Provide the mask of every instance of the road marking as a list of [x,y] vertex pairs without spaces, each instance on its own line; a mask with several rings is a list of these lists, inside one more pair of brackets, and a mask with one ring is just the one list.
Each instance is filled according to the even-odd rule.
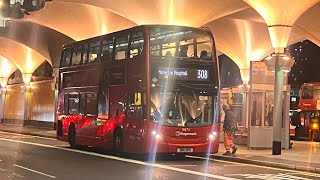
[[88,152],[74,149],[69,149],[48,145],[36,143],[21,141],[20,140],[8,139],[0,138],[0,140],[5,141],[19,143],[49,148],[62,150],[66,151],[79,153],[109,159],[125,162],[141,165],[154,167],[156,168],[169,170],[183,173],[212,178],[216,179],[227,180],[239,180],[234,178],[221,176],[212,174],[206,173],[190,170],[174,167],[173,167],[166,165],[154,163],[150,163],[141,161],[123,158],[107,155],[100,154],[92,152]]
[[212,161],[225,163],[237,165],[243,165],[248,166],[261,168],[275,170],[289,172],[293,173],[297,173],[303,175],[316,177],[320,177],[320,175],[316,173],[309,172],[305,172],[296,170],[283,169],[271,167],[259,165],[250,164],[235,162],[220,160],[209,158],[194,156],[187,156],[185,157],[196,159],[208,160],[208,159]]
[[[227,176],[240,176],[245,178],[246,179],[263,179],[261,180],[269,179],[273,179],[290,180],[312,180],[312,179],[296,176],[293,175],[298,173],[281,173],[275,174],[263,173],[261,174],[224,174]],[[300,173],[299,175],[301,175]]]
[[0,168],[0,172],[1,171],[5,172],[6,170],[7,169]]
[[25,177],[19,174],[13,173],[13,175],[21,178],[23,178]]
[[237,165],[224,165],[222,166],[229,167],[242,166],[244,165],[239,165],[241,164]]
[[168,166],[181,167],[196,167],[198,165],[186,165],[180,164],[182,165],[170,165]]
[[26,170],[30,171],[31,172],[32,172],[45,176],[55,179],[57,177],[50,175],[46,174],[42,172],[37,171],[26,167],[15,164],[13,164],[13,166]]

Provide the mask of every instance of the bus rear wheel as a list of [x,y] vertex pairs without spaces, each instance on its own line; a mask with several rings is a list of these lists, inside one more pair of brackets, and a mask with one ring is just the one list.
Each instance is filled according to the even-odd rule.
[[113,151],[114,155],[119,156],[121,156],[123,153],[123,140],[122,135],[120,131],[116,131],[114,135],[113,142]]
[[68,141],[69,143],[71,148],[75,148],[76,146],[76,133],[74,125],[70,125],[68,132]]

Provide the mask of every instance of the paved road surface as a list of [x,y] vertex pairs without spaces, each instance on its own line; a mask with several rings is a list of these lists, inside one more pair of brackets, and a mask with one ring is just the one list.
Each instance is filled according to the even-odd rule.
[[165,157],[157,158],[156,162],[151,162],[138,158],[120,158],[98,152],[88,148],[80,150],[69,149],[67,143],[48,138],[16,134],[12,133],[0,132],[0,179],[35,180],[49,180],[54,179],[69,180],[73,179],[80,180],[104,180],[108,179],[113,180],[121,180],[125,179],[132,180],[147,180],[151,179],[160,180],[169,180],[218,179],[224,179],[228,180],[237,179],[266,179],[299,180],[320,179],[320,174],[308,173],[246,164],[229,162],[194,156],[189,156],[183,159],[174,159],[171,157]]

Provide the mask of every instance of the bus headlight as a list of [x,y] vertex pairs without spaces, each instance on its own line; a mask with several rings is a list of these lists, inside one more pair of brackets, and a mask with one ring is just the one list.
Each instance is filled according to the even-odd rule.
[[155,136],[155,139],[160,140],[162,140],[163,139],[161,135],[161,133],[160,135],[157,131],[153,130],[151,133],[154,138]]
[[214,131],[213,133],[212,131],[212,133],[208,135],[208,139],[211,140],[213,140],[218,134],[218,133]]

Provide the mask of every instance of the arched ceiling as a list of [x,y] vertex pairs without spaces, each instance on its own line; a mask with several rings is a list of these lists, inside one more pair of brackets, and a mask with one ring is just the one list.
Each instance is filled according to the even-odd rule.
[[[19,70],[23,73],[33,73],[36,68],[43,63],[46,59],[43,55],[25,45],[22,44],[7,38],[1,37],[0,38],[0,54],[7,59],[9,59],[15,66],[19,68]],[[4,72],[4,69],[0,70]]]
[[[7,58],[11,61],[23,72],[34,70],[38,66],[46,59],[56,67],[58,66],[61,46],[74,40],[79,40],[128,28],[136,25],[147,24],[174,24],[198,27],[203,26],[208,26],[214,33],[216,40],[218,51],[224,53],[234,60],[241,69],[248,69],[251,60],[260,60],[273,51],[266,23],[262,17],[252,8],[248,4],[241,0],[164,0],[160,1],[156,0],[142,0],[138,2],[131,0],[52,0],[40,11],[33,12],[23,20],[17,20],[10,24],[7,32],[0,32],[0,54]],[[320,18],[320,4],[317,3],[303,14],[303,10],[298,12],[300,18],[294,23],[292,32],[288,44],[307,39],[320,46],[320,22],[315,20]],[[26,63],[30,53],[33,58],[30,65]],[[296,4],[295,7],[299,4],[299,0],[294,0]],[[295,9],[290,8],[287,12],[291,12]]]
[[71,2],[85,4],[89,4],[95,6],[104,8],[116,13],[134,22],[139,25],[144,24],[171,24],[186,25],[191,26],[198,27],[208,22],[213,20],[239,11],[248,8],[247,4],[239,0],[186,0],[146,0],[142,1],[124,0],[115,2],[114,0],[56,0],[56,2]]
[[69,43],[73,41],[72,39],[65,35],[61,33],[42,25],[30,22],[24,21],[14,21],[9,23],[5,30],[0,32],[0,36],[13,40],[31,48],[39,53],[46,58],[47,61],[51,64],[55,63],[59,58],[60,54],[60,50],[58,51],[56,50],[62,48],[63,44]]
[[17,67],[10,61],[6,58],[2,56],[0,56],[0,70],[1,68],[0,74],[0,78],[4,78],[6,81],[7,79],[13,72],[17,70]]
[[37,11],[26,17],[25,21],[36,23],[48,27],[64,34],[75,40],[80,40],[120,30],[131,27],[137,25],[129,20],[115,13],[103,8],[86,4],[56,1],[52,1],[47,3],[43,10]]

